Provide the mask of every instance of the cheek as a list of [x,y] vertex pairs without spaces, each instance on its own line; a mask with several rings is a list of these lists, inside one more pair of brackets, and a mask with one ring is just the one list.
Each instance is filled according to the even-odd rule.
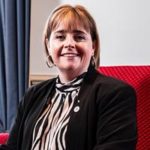
[[94,54],[94,50],[91,46],[90,44],[88,47],[88,45],[84,48],[84,52],[87,58],[88,57],[92,57]]
[[56,60],[58,56],[58,52],[57,49],[51,49],[50,52],[50,54],[54,62]]
[[49,48],[49,52],[51,56],[57,55],[58,52],[60,48],[60,46],[54,42],[55,43],[51,42],[54,44],[51,44]]
[[94,51],[95,53],[93,46],[90,45],[89,50],[89,55],[90,57],[94,56]]

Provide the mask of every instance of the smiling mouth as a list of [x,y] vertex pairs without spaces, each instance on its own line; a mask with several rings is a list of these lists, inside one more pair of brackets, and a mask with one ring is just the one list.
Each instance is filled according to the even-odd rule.
[[76,53],[63,53],[65,54],[61,54],[61,56],[71,57],[75,57],[80,55]]

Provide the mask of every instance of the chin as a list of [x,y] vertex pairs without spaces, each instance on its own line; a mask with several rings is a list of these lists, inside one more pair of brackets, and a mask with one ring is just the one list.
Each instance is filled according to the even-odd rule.
[[74,71],[78,69],[78,67],[74,65],[67,65],[62,67],[59,69],[66,71]]

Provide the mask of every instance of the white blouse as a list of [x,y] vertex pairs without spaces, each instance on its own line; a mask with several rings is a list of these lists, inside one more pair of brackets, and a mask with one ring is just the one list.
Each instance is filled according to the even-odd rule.
[[66,148],[66,142],[65,138],[70,117],[70,111],[71,111],[73,107],[74,101],[78,94],[83,80],[84,73],[72,81],[66,84],[61,83],[59,79],[60,78],[57,78],[56,83],[56,88],[55,93],[50,103],[40,116],[35,125],[33,133],[32,146],[31,150],[65,150]]

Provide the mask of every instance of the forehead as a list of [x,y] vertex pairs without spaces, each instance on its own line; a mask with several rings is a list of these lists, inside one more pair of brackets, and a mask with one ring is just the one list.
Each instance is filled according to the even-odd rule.
[[61,14],[58,18],[57,16],[53,21],[54,21],[53,23],[53,27],[52,25],[51,31],[59,29],[64,29],[68,31],[78,30],[82,30],[88,32],[90,32],[90,28],[88,22],[84,20],[87,20],[79,17],[80,16],[75,15],[72,13],[67,13],[69,14],[62,16]]
[[73,33],[71,32],[78,33],[88,33],[90,32],[86,31],[84,27],[78,24],[78,25],[73,24],[69,24],[69,25],[64,23],[64,22],[60,23],[59,23],[52,32],[69,32]]

